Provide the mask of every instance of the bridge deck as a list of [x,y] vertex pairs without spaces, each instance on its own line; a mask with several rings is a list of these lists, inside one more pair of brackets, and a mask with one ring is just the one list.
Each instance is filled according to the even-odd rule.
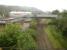
[[33,17],[35,16],[26,16],[16,17],[12,17],[5,19],[0,19],[0,24],[4,24],[12,22],[15,22],[23,20],[30,18],[36,18],[45,19],[43,18],[50,19],[56,19],[57,17],[57,15],[36,15],[38,16]]

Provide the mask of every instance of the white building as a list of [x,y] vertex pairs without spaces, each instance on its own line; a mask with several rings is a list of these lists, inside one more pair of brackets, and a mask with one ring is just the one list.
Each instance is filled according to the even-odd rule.
[[33,15],[32,12],[28,12],[16,11],[11,11],[9,14],[9,16],[14,18],[17,17],[24,17],[27,16],[25,17],[29,16],[28,17]]

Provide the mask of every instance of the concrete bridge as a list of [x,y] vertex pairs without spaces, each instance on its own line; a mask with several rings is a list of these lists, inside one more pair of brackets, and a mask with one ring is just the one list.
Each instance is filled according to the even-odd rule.
[[32,21],[27,19],[37,18],[40,19],[45,19],[43,18],[48,19],[55,19],[59,16],[57,15],[51,15],[53,14],[49,15],[47,15],[41,14],[43,15],[38,15],[30,16],[26,16],[16,17],[12,17],[5,19],[1,18],[3,19],[0,19],[0,24],[4,24],[9,23],[22,21]]

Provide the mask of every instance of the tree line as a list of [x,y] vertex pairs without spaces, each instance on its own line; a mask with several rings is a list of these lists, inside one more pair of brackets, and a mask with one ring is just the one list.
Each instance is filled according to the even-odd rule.
[[53,19],[52,22],[52,23],[55,27],[56,30],[61,32],[64,37],[67,36],[67,10],[65,10],[61,12],[58,11],[60,10],[55,10],[51,13],[54,14],[58,15],[57,19]]

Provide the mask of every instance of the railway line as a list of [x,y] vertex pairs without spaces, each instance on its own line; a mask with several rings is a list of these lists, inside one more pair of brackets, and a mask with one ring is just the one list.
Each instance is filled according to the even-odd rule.
[[37,39],[38,49],[41,50],[54,50],[54,49],[50,41],[49,40],[47,35],[44,31],[44,26],[46,25],[42,24],[39,24],[37,27],[38,34]]

